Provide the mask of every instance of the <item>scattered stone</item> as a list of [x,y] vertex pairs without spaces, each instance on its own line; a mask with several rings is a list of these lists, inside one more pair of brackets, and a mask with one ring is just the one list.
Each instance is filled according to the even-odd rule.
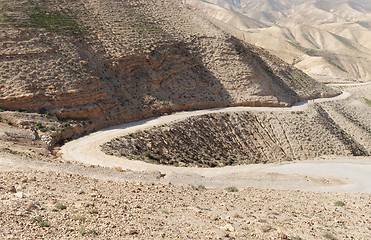
[[235,230],[235,228],[230,224],[226,224],[226,225],[219,228],[223,231],[234,232]]
[[138,230],[134,229],[128,229],[126,232],[127,235],[137,235],[139,233]]
[[7,192],[12,193],[16,193],[17,191],[15,187],[16,186],[10,186],[9,188],[8,186]]
[[22,192],[18,192],[14,194],[15,197],[23,199],[21,198],[24,198],[24,193]]

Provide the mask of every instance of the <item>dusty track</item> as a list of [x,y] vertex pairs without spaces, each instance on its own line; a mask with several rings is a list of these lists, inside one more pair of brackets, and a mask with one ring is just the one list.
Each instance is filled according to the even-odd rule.
[[104,154],[100,149],[100,145],[116,137],[173,122],[180,121],[189,117],[218,112],[255,111],[306,111],[312,104],[321,102],[343,100],[349,97],[350,93],[345,92],[341,95],[333,98],[316,100],[298,104],[290,108],[254,107],[239,107],[182,112],[156,118],[148,119],[112,127],[105,129],[68,143],[62,147],[61,152],[64,160],[81,162],[90,165],[97,165],[105,167],[118,167],[135,171],[151,172],[156,171],[166,174],[165,179],[174,183],[203,184],[208,187],[224,187],[232,185],[242,188],[250,186],[265,188],[297,189],[313,191],[334,191],[357,192],[371,192],[371,187],[364,184],[371,174],[371,162],[369,158],[357,159],[329,159],[325,161],[319,160],[303,162],[292,162],[276,164],[236,166],[230,167],[208,169],[202,168],[183,168],[150,164],[139,161],[133,161]]

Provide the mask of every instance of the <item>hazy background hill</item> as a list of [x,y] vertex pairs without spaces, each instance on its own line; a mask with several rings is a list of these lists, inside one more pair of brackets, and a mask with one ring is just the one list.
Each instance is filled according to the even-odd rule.
[[327,82],[367,81],[371,79],[371,71],[369,67],[371,63],[371,16],[371,2],[363,0],[343,0],[339,1],[323,0],[264,0],[260,1],[246,0],[184,0],[185,3],[195,6],[210,16],[218,26],[246,41],[265,48],[285,61],[294,65],[316,79]]

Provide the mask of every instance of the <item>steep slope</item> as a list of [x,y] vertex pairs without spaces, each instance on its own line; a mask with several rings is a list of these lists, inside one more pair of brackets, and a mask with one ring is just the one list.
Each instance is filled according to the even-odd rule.
[[[309,1],[280,0],[260,1],[243,0],[238,2],[230,2],[230,6],[219,12],[216,18],[211,6],[215,4],[222,8],[226,5],[213,0],[206,4],[198,0],[190,0],[185,3],[193,5],[210,16],[214,23],[228,32],[243,40],[265,48],[285,61],[297,67],[316,79],[326,82],[367,81],[371,78],[369,66],[371,62],[371,46],[368,40],[371,36],[371,12],[370,4],[365,1],[350,0],[336,1],[323,0]],[[240,19],[251,19],[246,25]],[[224,14],[229,17],[227,22]],[[254,26],[250,22],[255,21]]]
[[211,114],[187,119],[181,122],[131,134],[115,139],[103,145],[102,150],[110,155],[123,156],[132,159],[144,160],[152,163],[178,166],[221,167],[228,165],[234,165],[264,163],[270,163],[280,161],[311,159],[323,155],[354,155],[359,156],[368,155],[368,150],[361,145],[335,123],[323,108],[319,108],[305,112],[277,113],[258,113],[252,112]]
[[245,44],[225,33],[208,21],[202,13],[174,0],[160,1],[100,1],[88,0],[66,1],[34,1],[10,2],[1,0],[0,65],[0,107],[5,109],[49,112],[56,114],[59,119],[90,119],[98,126],[127,121],[178,110],[233,105],[291,105],[300,100],[323,96],[334,96],[336,92],[318,83],[298,70],[291,67],[261,49]]

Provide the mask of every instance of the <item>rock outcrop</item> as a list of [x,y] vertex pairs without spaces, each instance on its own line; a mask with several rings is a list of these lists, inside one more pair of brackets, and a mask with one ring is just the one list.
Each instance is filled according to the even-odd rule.
[[59,1],[8,2],[3,0],[0,4],[1,8],[0,55],[0,108],[9,110],[46,111],[56,115],[60,119],[68,119],[91,120],[94,128],[120,123],[180,110],[239,105],[256,106],[288,106],[302,100],[324,96],[335,96],[338,92],[318,83],[308,76],[261,49],[244,43],[224,32],[207,20],[202,13],[175,0],[157,1],[97,1],[93,0]]

